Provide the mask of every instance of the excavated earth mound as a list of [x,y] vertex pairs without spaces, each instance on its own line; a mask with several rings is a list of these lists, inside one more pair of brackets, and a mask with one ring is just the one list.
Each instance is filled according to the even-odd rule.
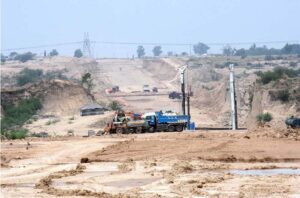
[[88,92],[85,88],[78,84],[73,82],[62,80],[53,80],[49,81],[42,81],[38,83],[25,85],[25,86],[13,89],[3,89],[1,95],[1,103],[10,103],[17,104],[20,100],[32,97],[38,97],[42,99],[42,104],[43,106],[39,114],[42,115],[51,115],[55,116],[79,114],[79,108],[86,104],[90,103],[94,101],[94,97],[90,94]]

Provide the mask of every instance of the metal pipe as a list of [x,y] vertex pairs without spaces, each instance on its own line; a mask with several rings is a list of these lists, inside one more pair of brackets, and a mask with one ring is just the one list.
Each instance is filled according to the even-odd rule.
[[183,115],[186,115],[185,108],[185,85],[184,81],[181,85],[182,97],[182,111]]
[[188,129],[190,129],[190,117],[191,119],[190,110],[190,94],[188,91],[187,102],[187,107],[188,121]]
[[183,66],[179,68],[180,74],[181,87],[182,95],[182,111],[183,115],[186,115],[185,106],[185,83],[184,74],[187,67],[185,64],[184,66]]
[[234,73],[233,68],[234,70],[234,65],[232,64],[230,64],[230,88],[231,104],[231,116],[232,130],[236,130],[237,126],[237,122],[236,107],[235,90],[234,81]]

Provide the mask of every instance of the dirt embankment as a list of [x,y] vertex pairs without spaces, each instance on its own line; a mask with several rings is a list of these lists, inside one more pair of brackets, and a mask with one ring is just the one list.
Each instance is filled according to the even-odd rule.
[[[300,117],[300,78],[293,78],[288,79],[282,79],[276,82],[271,82],[263,86],[261,83],[255,83],[251,94],[253,95],[252,100],[251,106],[251,110],[248,117],[248,128],[251,132],[265,136],[267,135],[280,138],[283,137],[300,138],[300,130],[287,129],[285,122],[286,119],[291,116]],[[267,112],[270,113],[273,119],[269,122],[263,126],[258,124],[256,119],[257,115]],[[286,94],[289,96],[285,99]]]
[[149,72],[159,81],[165,81],[173,79],[176,75],[177,73],[176,68],[172,65],[168,64],[170,63],[159,59],[155,59],[147,60],[147,59],[143,61],[143,69],[144,69]]
[[114,161],[121,162],[129,159],[138,160],[152,159],[169,160],[175,158],[185,160],[204,160],[213,161],[236,162],[269,162],[292,161],[300,161],[300,153],[297,151],[300,149],[300,145],[297,141],[289,140],[253,138],[251,138],[242,134],[221,133],[211,134],[184,134],[170,135],[160,134],[159,138],[141,139],[133,139],[116,144],[95,152],[88,155],[89,161]]
[[49,81],[42,81],[38,83],[25,85],[25,86],[13,89],[3,89],[1,92],[1,103],[10,103],[17,104],[20,100],[32,97],[38,97],[42,99],[42,103],[43,107],[40,113],[42,115],[52,115],[57,116],[78,114],[80,107],[93,101],[94,101],[93,95],[89,94],[87,90],[80,85],[69,81],[61,80],[53,80]]

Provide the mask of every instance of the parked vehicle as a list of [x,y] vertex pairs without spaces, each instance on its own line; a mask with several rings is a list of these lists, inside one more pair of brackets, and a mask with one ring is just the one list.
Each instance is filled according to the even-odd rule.
[[112,88],[108,88],[105,90],[106,94],[110,94],[114,93],[119,92],[119,86],[113,86]]
[[169,96],[170,99],[181,99],[181,93],[174,91],[170,93]]
[[158,88],[157,87],[153,87],[152,89],[152,93],[153,92],[157,93],[158,92]]
[[144,85],[143,88],[143,92],[150,92],[151,90],[149,85]]
[[294,128],[300,128],[300,118],[296,118],[293,116],[289,117],[291,118],[286,119],[285,124],[286,122],[286,125],[289,129],[289,127]]

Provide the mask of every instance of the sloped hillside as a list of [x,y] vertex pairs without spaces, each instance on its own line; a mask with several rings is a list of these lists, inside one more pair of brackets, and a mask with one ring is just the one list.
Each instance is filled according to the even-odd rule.
[[279,81],[273,82],[263,85],[260,83],[256,83],[253,90],[253,95],[252,108],[248,118],[248,128],[252,129],[256,128],[256,116],[261,113],[268,112],[272,114],[273,120],[269,124],[272,128],[280,130],[286,129],[285,122],[284,122],[287,117],[293,116],[300,117],[300,77],[296,77],[292,78],[280,79]]
[[2,89],[1,100],[2,104],[5,103],[11,103],[15,104],[19,101],[26,98],[35,97],[40,97],[42,100],[43,107],[39,114],[44,115],[71,115],[78,114],[80,107],[84,105],[93,101],[94,97],[87,92],[81,85],[69,81],[57,80],[50,81],[42,81],[38,83],[34,84],[29,84],[25,86],[19,88],[11,89]]

